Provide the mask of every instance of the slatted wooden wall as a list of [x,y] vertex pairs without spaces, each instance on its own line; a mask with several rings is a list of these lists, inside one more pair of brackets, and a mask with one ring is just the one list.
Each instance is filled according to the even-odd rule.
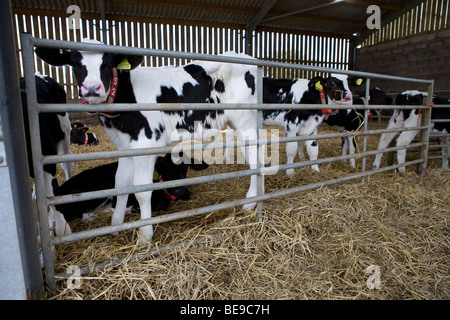
[[[252,56],[264,60],[307,65],[347,70],[349,65],[349,40],[344,38],[328,37],[312,35],[260,31],[253,36],[253,51]],[[299,70],[272,68],[265,69],[265,75],[274,78],[305,78],[309,79],[318,75],[322,75],[324,73]]]
[[379,44],[395,40],[408,38],[415,35],[419,35],[427,33],[434,32],[450,28],[450,7],[449,0],[427,0],[420,5],[388,24],[372,35],[362,43],[362,47],[365,47]]
[[[127,21],[115,21],[107,20],[104,27],[99,19],[82,19],[80,29],[69,29],[68,16],[54,14],[45,16],[26,13],[14,13],[17,36],[22,32],[30,32],[34,37],[59,40],[80,41],[84,38],[89,38],[99,40],[108,44],[157,49],[210,54],[220,54],[227,51],[244,52],[245,34],[241,29],[205,26],[181,25],[135,21],[127,18]],[[348,69],[349,57],[349,50],[348,39],[310,35],[263,31],[257,31],[252,36],[253,49],[252,56],[257,58],[272,61],[296,63],[340,69]],[[36,69],[43,74],[49,75],[63,85],[70,99],[78,99],[77,88],[70,68],[52,68],[36,58]],[[311,72],[295,71],[290,69],[268,68],[264,71],[266,76],[277,78],[310,78],[319,74]],[[147,57],[143,65],[155,67],[170,65],[180,65],[190,62],[184,59],[180,59],[153,57]],[[18,57],[20,66],[22,61],[20,43],[16,42]],[[104,40],[102,29],[106,31]],[[23,75],[22,66],[19,73]]]

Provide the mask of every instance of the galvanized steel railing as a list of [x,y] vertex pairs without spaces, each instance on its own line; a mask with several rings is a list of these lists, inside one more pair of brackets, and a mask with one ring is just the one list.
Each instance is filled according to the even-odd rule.
[[[124,47],[39,39],[33,38],[28,34],[21,34],[24,68],[27,87],[29,122],[33,149],[32,153],[36,178],[37,199],[42,249],[43,249],[46,277],[51,289],[55,288],[56,279],[64,278],[64,275],[55,275],[53,246],[83,239],[198,215],[254,202],[258,203],[257,212],[260,217],[262,210],[262,201],[324,186],[365,177],[371,174],[392,170],[404,166],[419,164],[422,173],[426,167],[430,126],[430,108],[426,106],[412,106],[414,108],[423,109],[421,126],[405,129],[367,130],[368,105],[358,106],[359,109],[365,109],[363,130],[359,132],[304,136],[277,139],[276,143],[354,136],[363,136],[363,151],[356,154],[287,164],[281,164],[274,167],[264,167],[260,154],[260,146],[272,143],[272,139],[262,139],[261,132],[263,125],[262,110],[289,109],[323,109],[322,105],[303,105],[263,104],[262,91],[263,67],[276,67],[344,74],[367,77],[365,101],[369,101],[368,96],[371,78],[403,81],[428,84],[428,97],[432,97],[433,87],[433,80],[424,80],[361,72],[332,69],[242,58]],[[223,109],[258,109],[258,141],[223,142],[194,145],[191,150],[258,145],[258,168],[253,169],[151,184],[121,188],[48,198],[45,194],[43,165],[47,164],[157,154],[171,152],[173,147],[151,148],[65,155],[42,156],[38,116],[41,112],[105,111],[170,110],[220,110]],[[35,85],[33,51],[34,46],[42,47],[115,53],[201,60],[251,65],[257,66],[257,104],[123,104],[103,105],[69,104],[41,105],[37,103]],[[84,231],[62,236],[51,236],[47,216],[47,211],[49,206],[117,195],[175,187],[247,176],[258,175],[258,191],[257,196],[150,218],[142,220]],[[289,169],[350,159],[363,156],[362,172],[334,179],[264,194],[262,190],[262,180],[264,174],[274,169],[281,171]],[[367,136],[403,130],[421,130],[420,142],[404,147],[395,147],[382,150],[367,151]],[[401,165],[395,165],[373,170],[366,171],[366,157],[382,152],[420,147],[419,158]],[[411,106],[375,106],[371,104],[370,108],[383,109],[405,109]],[[337,109],[347,109],[349,106],[332,106]]]

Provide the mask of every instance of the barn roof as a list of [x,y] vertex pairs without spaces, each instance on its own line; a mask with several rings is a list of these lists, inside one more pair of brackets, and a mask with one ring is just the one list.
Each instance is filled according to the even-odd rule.
[[63,12],[71,5],[79,6],[82,14],[97,14],[107,18],[117,19],[129,16],[150,19],[160,22],[172,23],[177,24],[230,26],[250,30],[269,30],[286,32],[331,35],[337,35],[341,37],[351,38],[356,35],[357,42],[362,40],[373,32],[367,29],[366,21],[370,14],[366,12],[368,5],[377,5],[381,9],[382,25],[386,24],[425,1],[423,0],[307,0],[302,1],[296,0],[144,0],[99,0],[95,1],[81,0],[11,0],[13,10],[40,10],[44,12],[56,11]]

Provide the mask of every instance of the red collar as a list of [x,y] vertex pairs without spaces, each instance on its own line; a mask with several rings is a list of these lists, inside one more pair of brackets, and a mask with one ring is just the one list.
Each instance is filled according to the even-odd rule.
[[84,145],[87,145],[88,143],[88,135],[86,132],[85,135]]
[[[165,194],[166,199],[169,200],[175,201],[176,199],[176,197],[168,192],[166,189],[163,189],[163,190]],[[159,176],[159,182],[163,182],[164,180],[163,181],[163,177],[160,173]]]
[[[332,109],[322,109],[322,113],[324,114],[324,119],[327,120],[329,116],[330,115],[335,114],[339,112],[339,109],[334,110]],[[320,92],[320,97],[322,105],[326,105],[327,104],[326,99],[325,91],[322,89]]]
[[115,98],[116,98],[117,90],[119,79],[117,73],[117,68],[113,68],[112,70],[113,74],[111,84],[111,86],[108,98],[104,103],[113,103]]

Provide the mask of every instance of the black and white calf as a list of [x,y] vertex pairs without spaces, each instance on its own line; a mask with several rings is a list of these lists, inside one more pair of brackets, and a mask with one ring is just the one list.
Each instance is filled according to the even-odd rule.
[[[67,154],[71,153],[70,148],[70,121],[67,113],[39,113],[39,124],[42,154],[46,156],[48,155]],[[37,102],[46,104],[57,103],[66,103],[66,93],[62,87],[53,79],[47,76],[43,76],[37,73],[35,77],[36,84]],[[26,142],[28,157],[28,163],[31,177],[35,178],[31,150],[31,145],[30,132],[28,126],[28,118],[27,97],[25,92],[21,92],[21,99],[24,118]],[[56,176],[56,164],[43,165],[44,172],[45,192],[46,196],[53,196],[55,191],[58,187]],[[49,220],[49,225],[55,227],[55,232],[58,236],[70,233],[70,228],[60,213],[50,207]],[[71,171],[72,163],[61,163],[67,180],[71,177]],[[20,89],[26,89],[25,79],[20,77]]]
[[[80,95],[85,103],[98,104],[113,100],[118,103],[207,103],[212,101],[211,93],[214,85],[221,103],[256,103],[255,87],[256,67],[212,62],[195,62],[184,66],[159,68],[139,67],[143,60],[143,56],[127,56],[119,54],[37,48],[36,52],[39,57],[50,64],[58,66],[71,65],[78,82]],[[240,139],[256,140],[257,136],[256,110],[219,110],[217,111],[134,111],[111,114],[99,113],[101,121],[108,135],[119,149],[128,149],[162,147],[179,139],[178,130],[191,133],[208,131],[207,129],[221,130],[226,123],[240,135]],[[115,186],[120,187],[152,183],[156,156],[140,156],[131,158],[120,158],[116,175]],[[135,193],[139,205],[142,219],[150,218],[152,210],[150,201],[152,192]],[[128,195],[117,197],[117,203],[112,219],[112,225],[123,223]],[[257,169],[257,157],[256,146],[249,146],[246,155],[251,168]],[[140,241],[145,244],[153,237],[153,226],[140,227],[141,234]],[[257,196],[256,174],[251,177],[247,197]],[[244,205],[244,209],[253,209],[256,203]],[[117,70],[118,64],[125,65],[128,70]]]
[[[438,142],[442,145],[441,150],[441,155],[443,156],[442,163],[442,168],[447,170],[448,166],[448,159],[450,156],[450,113],[450,107],[441,107],[439,108],[432,108],[431,116],[431,120],[434,125],[433,126],[432,132],[441,134],[443,135],[438,137]],[[450,105],[450,99],[442,97],[433,96],[433,103],[435,106],[442,105]],[[445,122],[433,122],[433,120],[443,120],[445,119],[449,120],[449,121]]]
[[[421,121],[421,114],[418,109],[407,109],[405,110],[395,110],[390,120],[387,128],[407,128],[419,126]],[[414,90],[401,92],[396,98],[396,105],[422,105],[427,94]],[[448,134],[450,130],[450,122],[439,122],[434,124],[433,131],[446,134],[438,140],[442,144],[448,144],[450,141]],[[402,131],[396,141],[397,146],[407,146],[412,141],[419,131],[418,130]],[[431,113],[431,122],[434,119],[450,119],[450,108],[432,108]],[[386,148],[399,132],[393,132],[391,133],[385,133],[381,135],[378,146],[378,150]],[[397,158],[398,164],[404,164],[406,156],[406,149],[397,150]],[[433,103],[438,104],[450,104],[449,100],[444,98],[433,97]],[[377,154],[373,163],[373,168],[376,169],[380,167],[382,153]],[[448,156],[442,160],[442,168],[448,168]],[[444,146],[441,150],[442,155],[449,155],[449,148]],[[400,167],[398,172],[404,172],[406,167]]]
[[[65,195],[111,189],[115,188],[115,177],[118,166],[118,162],[114,162],[83,171],[62,184],[55,193],[58,195]],[[200,165],[189,165],[184,163],[176,164],[172,161],[171,153],[163,157],[158,157],[156,161],[153,182],[169,181],[186,178],[189,166],[195,170],[207,169],[207,164],[203,163]],[[82,218],[84,214],[110,202],[115,206],[115,199],[107,198],[100,198],[56,206],[56,209],[63,214],[67,222],[77,218]],[[153,211],[167,210],[170,202],[178,200],[189,200],[190,196],[189,192],[185,186],[159,190],[155,190],[152,194],[151,202]],[[138,208],[139,204],[132,193],[127,202],[128,207]]]
[[[353,132],[358,130],[364,124],[364,109],[353,109],[340,110],[340,112],[329,116],[324,122],[331,126],[337,126],[342,131]],[[375,87],[370,89],[369,94],[369,105],[388,105],[392,103],[392,98],[379,88]],[[342,154],[344,157],[347,153],[351,155],[355,154],[356,143],[354,137],[351,136],[342,138]],[[364,100],[357,98],[353,100],[353,105],[360,105],[364,104]],[[353,169],[356,167],[354,157],[350,161],[350,165]],[[357,83],[363,84],[365,80],[361,78],[361,80]],[[365,92],[362,92],[361,96],[364,96]]]
[[[302,79],[292,79],[294,80],[264,78],[263,87],[263,103],[298,104],[352,104],[352,94],[348,86],[347,78],[345,78],[341,75],[333,74],[325,79],[321,77],[316,77],[310,80]],[[331,109],[301,110],[285,109],[287,110],[268,110],[263,112],[264,124],[282,127],[285,131],[285,137],[292,137],[301,135],[306,136],[317,134],[317,128],[323,120],[329,116]],[[303,142],[290,142],[286,144],[287,164],[293,163],[297,151],[301,159],[303,156]],[[318,144],[316,140],[305,141],[307,152],[311,161],[318,159]],[[287,169],[286,174],[290,176],[295,173],[293,169]],[[317,164],[310,167],[315,171],[319,171]]]
[[88,145],[92,144],[94,145],[98,145],[99,143],[98,139],[95,133],[87,132],[89,129],[85,124],[79,121],[78,121],[71,123],[71,125],[70,140],[72,144],[81,145]]

